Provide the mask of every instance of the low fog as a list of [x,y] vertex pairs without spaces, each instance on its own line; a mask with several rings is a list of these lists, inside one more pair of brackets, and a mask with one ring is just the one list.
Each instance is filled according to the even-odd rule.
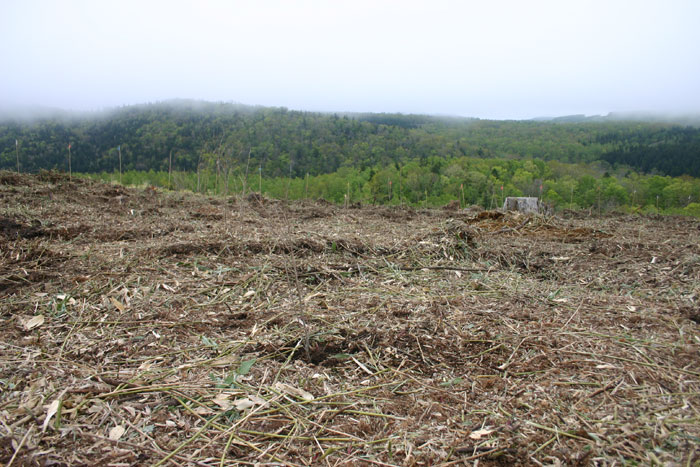
[[700,4],[692,1],[558,1],[430,2],[220,1],[191,2],[139,1],[102,2],[30,0],[4,3],[0,16],[0,46],[4,72],[0,76],[0,115],[14,114],[25,117],[64,110],[97,111],[120,106],[184,98],[329,112],[394,112],[506,119],[523,119],[580,114],[589,116],[636,112],[679,116],[700,113],[700,30],[696,26]]

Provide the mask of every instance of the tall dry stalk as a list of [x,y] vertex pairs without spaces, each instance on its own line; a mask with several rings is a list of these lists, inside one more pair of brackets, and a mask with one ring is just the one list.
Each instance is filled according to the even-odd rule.
[[[310,349],[310,335],[309,316],[304,299],[297,266],[297,258],[291,255],[290,259],[284,263],[286,278],[290,277],[289,271],[290,263],[293,275],[298,308],[298,313],[297,318],[304,330],[304,351],[308,362],[311,362]],[[293,233],[292,226],[287,214],[287,206],[283,206],[283,217],[287,230],[287,238],[293,238]]]
[[218,195],[220,192],[219,184],[220,174],[220,160],[218,152],[217,153],[216,166],[215,187],[215,193]]
[[289,171],[287,183],[285,191],[285,201],[288,201],[289,192],[291,181],[292,171],[292,167],[293,161],[290,156],[290,158]]
[[72,176],[71,157],[71,143],[69,143],[68,148],[68,157],[69,175],[69,180],[72,181]]
[[120,145],[118,145],[118,150],[119,170],[119,183],[121,186],[122,182],[122,157],[121,152]]
[[398,190],[399,202],[400,207],[402,207],[402,184],[401,177],[402,177],[401,173],[401,169],[399,166],[399,177],[398,175],[399,186]]
[[245,196],[247,191],[247,185],[249,172],[249,168],[251,156],[252,148],[249,148],[246,166],[245,174],[243,180],[243,196]]
[[227,161],[224,166],[224,173],[225,181],[224,185],[225,193],[225,197],[227,197],[229,192],[230,176],[230,161]]
[[573,185],[571,189],[570,206],[570,211],[573,207],[573,199],[574,193],[574,189]]
[[197,181],[196,192],[200,192],[200,179],[201,167],[202,151],[200,150],[198,154],[197,173]]
[[172,190],[171,178],[172,172],[172,149],[170,149],[169,156],[169,162],[168,181],[168,189]]

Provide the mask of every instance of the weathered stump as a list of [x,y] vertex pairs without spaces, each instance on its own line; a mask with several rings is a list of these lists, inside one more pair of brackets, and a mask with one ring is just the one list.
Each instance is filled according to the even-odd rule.
[[539,199],[536,197],[507,197],[504,202],[503,209],[507,211],[518,211],[524,213],[539,213]]

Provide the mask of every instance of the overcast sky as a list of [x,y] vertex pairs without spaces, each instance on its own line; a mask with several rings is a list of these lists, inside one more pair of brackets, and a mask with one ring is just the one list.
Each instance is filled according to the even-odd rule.
[[305,110],[448,114],[486,118],[524,118],[578,114],[603,114],[612,111],[700,112],[700,0],[462,0],[391,1],[373,0],[332,1],[254,0],[249,1],[49,0],[0,0],[0,105],[6,108],[16,106],[44,106],[84,110],[181,98],[228,101]]

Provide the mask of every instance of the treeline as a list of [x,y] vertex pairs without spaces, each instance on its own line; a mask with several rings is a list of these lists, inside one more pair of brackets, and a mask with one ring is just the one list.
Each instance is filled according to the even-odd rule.
[[700,176],[698,145],[700,130],[659,123],[608,121],[500,121],[393,114],[326,114],[218,103],[179,101],[127,107],[87,116],[36,119],[32,121],[6,120],[0,123],[0,168],[15,169],[19,158],[20,170],[33,172],[42,169],[67,169],[68,148],[71,144],[71,164],[74,171],[93,173],[118,169],[118,147],[121,151],[123,170],[197,172],[216,166],[221,173],[244,169],[261,171],[265,178],[285,177],[300,178],[334,173],[345,167],[361,171],[416,163],[423,167],[438,159],[449,166],[449,161],[462,158],[521,159],[583,163],[604,159],[613,165],[622,164],[647,172],[655,170],[663,174]]
[[[685,176],[679,177],[644,175],[625,169],[614,170],[607,162],[579,163],[575,164],[537,159],[514,159],[461,157],[447,160],[432,156],[425,159],[413,159],[404,163],[363,169],[344,167],[333,173],[296,177],[268,176],[257,170],[236,169],[225,173],[211,165],[197,172],[129,171],[122,174],[122,183],[133,185],[154,185],[174,189],[221,195],[246,195],[251,192],[261,192],[265,196],[284,199],[322,198],[339,204],[352,203],[428,206],[440,206],[456,201],[462,207],[477,205],[487,209],[501,206],[506,196],[539,196],[558,209],[590,209],[595,212],[618,210],[652,213],[662,212],[700,216],[700,179]],[[114,172],[90,175],[108,181],[118,181],[119,174]]]

